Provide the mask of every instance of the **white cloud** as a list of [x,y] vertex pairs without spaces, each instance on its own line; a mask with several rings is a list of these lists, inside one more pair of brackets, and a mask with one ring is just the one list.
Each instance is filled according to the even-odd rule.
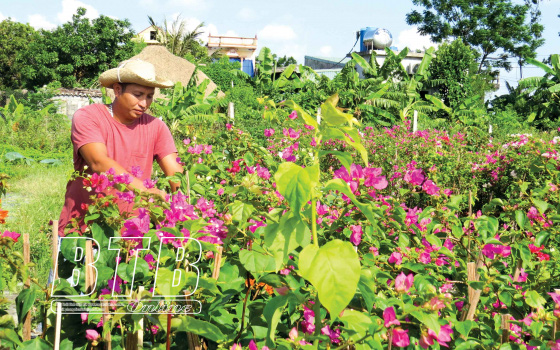
[[272,24],[266,26],[258,32],[258,38],[261,39],[273,41],[287,41],[292,40],[298,38],[295,32],[290,26],[286,25],[276,25]]
[[172,8],[176,7],[193,9],[198,11],[207,9],[209,6],[208,2],[205,0],[170,0],[165,4],[165,8]]
[[243,8],[237,13],[237,17],[242,20],[245,21],[252,21],[256,19],[257,18],[257,14],[256,13],[253,9],[249,8]]
[[91,19],[99,17],[99,13],[93,6],[89,5],[77,0],[62,0],[62,11],[56,15],[60,23],[65,23],[71,21],[74,14],[76,14],[78,8],[82,7],[86,9],[86,13],[85,17]]
[[0,14],[0,21],[2,21],[6,19],[7,19],[1,12]]
[[401,31],[398,35],[396,40],[392,46],[397,46],[400,51],[406,47],[412,50],[428,48],[432,46],[437,47],[437,44],[432,42],[428,36],[419,35],[417,27],[413,27],[406,30]]
[[28,21],[29,25],[30,25],[36,29],[44,29],[48,30],[53,29],[57,26],[56,25],[50,22],[42,15],[38,14],[33,14],[35,15],[29,15],[28,17]]
[[239,36],[236,32],[232,30],[228,30],[224,35],[225,36],[237,37]]
[[325,56],[329,56],[332,55],[333,48],[331,46],[327,45],[326,46],[322,46],[319,51],[320,51],[321,55]]

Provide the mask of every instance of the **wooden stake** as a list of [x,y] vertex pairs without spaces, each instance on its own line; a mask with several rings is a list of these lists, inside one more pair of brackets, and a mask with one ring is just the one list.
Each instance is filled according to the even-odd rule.
[[414,134],[417,130],[417,126],[418,112],[417,110],[416,110],[414,111],[413,120],[413,132]]
[[468,204],[469,206],[469,216],[472,216],[472,190],[469,190]]
[[95,285],[94,272],[92,264],[93,262],[93,254],[92,241],[88,239],[86,242],[86,260],[85,275],[86,293],[90,293],[92,292]]
[[218,280],[220,271],[222,255],[223,251],[223,247],[221,246],[217,246],[217,253],[215,257],[214,265],[212,274],[212,278],[216,280]]
[[[26,315],[24,316],[25,318],[23,326],[23,340],[26,341],[31,339],[31,311],[28,311]],[[23,237],[23,248],[24,264],[27,266],[30,262],[30,247],[29,234],[24,232]],[[25,282],[24,285],[26,289],[30,289],[30,278],[28,277]]]
[[228,116],[233,122],[234,118],[234,113],[235,115],[234,108],[234,104],[233,102],[229,102],[228,105]]
[[[556,337],[556,333],[559,329],[560,331],[560,318],[554,322],[553,332],[553,336],[554,340],[559,339]],[[558,294],[560,294],[560,289],[555,289],[555,293]]]
[[[104,349],[106,350],[110,350],[112,349],[111,340],[111,331],[110,327],[106,327],[110,321],[109,306],[106,302],[104,302],[103,307],[103,316],[104,330],[107,329],[109,330],[104,335],[104,345],[105,343]],[[92,241],[87,241],[90,242]]]
[[[127,334],[126,343],[126,347],[125,345],[126,350],[136,350],[139,348],[143,348],[143,337],[144,323],[142,318],[139,322],[139,327],[140,329],[136,332]],[[144,286],[139,286],[137,297],[138,300],[141,300],[141,296],[144,290]]]
[[469,306],[468,312],[466,317],[465,320],[472,320],[474,319],[474,315],[479,301],[480,300],[481,290],[475,290],[472,301]]
[[[467,272],[468,276],[467,280],[470,282],[471,281],[476,281],[477,279],[476,267],[476,263],[470,262],[468,263],[467,264]],[[475,291],[469,284],[468,289],[468,295],[469,305],[472,304],[473,299],[474,297]]]
[[60,343],[61,323],[62,307],[60,302],[56,302],[56,316],[55,331],[54,350],[59,350],[60,348]]
[[320,125],[321,123],[321,108],[319,107],[317,111],[317,124]]
[[501,338],[502,343],[508,343],[509,342],[510,328],[510,317],[512,317],[508,314],[503,314],[502,313],[501,318],[502,340]]
[[53,283],[58,277],[58,273],[56,264],[58,255],[58,220],[53,220],[52,233],[52,251],[53,273]]

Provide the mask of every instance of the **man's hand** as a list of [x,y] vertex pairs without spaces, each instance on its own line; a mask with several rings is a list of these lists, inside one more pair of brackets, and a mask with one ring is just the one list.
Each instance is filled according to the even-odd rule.
[[153,194],[160,197],[161,199],[165,201],[166,199],[167,194],[165,191],[155,188],[149,188],[151,189],[147,189],[144,191],[142,192]]
[[[184,170],[183,168],[177,161],[177,153],[173,153],[166,156],[162,159],[158,161],[158,163],[166,176],[171,176],[178,172],[183,174]],[[170,182],[171,188],[173,193],[180,187],[180,183],[175,183]]]

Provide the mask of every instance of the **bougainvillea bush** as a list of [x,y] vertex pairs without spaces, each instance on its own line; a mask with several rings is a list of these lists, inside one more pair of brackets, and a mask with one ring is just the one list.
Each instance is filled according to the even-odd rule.
[[[264,130],[265,145],[254,141],[252,136],[230,124],[212,133],[213,145],[202,136],[186,140],[178,147],[186,171],[170,179],[181,184],[179,191],[164,198],[126,190],[130,178],[110,172],[83,179],[95,198],[85,219],[88,226],[66,237],[92,237],[98,242],[97,287],[89,296],[84,278],[85,262],[73,262],[80,240],[62,240],[59,274],[55,292],[73,300],[81,293],[91,300],[111,300],[111,293],[130,295],[125,304],[113,303],[108,319],[100,311],[63,316],[62,341],[70,348],[101,347],[110,334],[113,349],[125,348],[131,334],[142,328],[145,347],[184,349],[197,337],[206,347],[234,349],[395,348],[526,349],[559,348],[557,318],[560,314],[558,251],[559,168],[556,142],[517,136],[503,142],[471,137],[468,132],[451,134],[435,130],[411,132],[409,123],[379,130],[361,127],[353,117],[336,108],[336,95],[321,105],[321,123],[293,102],[283,102],[277,127]],[[202,310],[196,314],[152,311],[142,315],[117,313],[129,304],[148,299],[153,295],[183,294]],[[44,335],[44,344],[54,343],[54,315],[48,310],[49,325]],[[67,280],[75,269],[82,271],[79,283],[74,288]],[[161,282],[173,280],[177,268],[186,272],[173,286]],[[174,260],[177,251],[185,252],[189,258],[180,263]],[[113,238],[114,250],[103,249]],[[168,179],[159,179],[156,185],[164,186]],[[220,276],[212,275],[218,262]],[[144,184],[155,187],[156,180]]]

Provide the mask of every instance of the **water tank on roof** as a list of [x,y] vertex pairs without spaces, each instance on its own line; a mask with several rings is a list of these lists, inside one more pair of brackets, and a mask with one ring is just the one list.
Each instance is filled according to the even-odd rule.
[[359,33],[360,47],[360,52],[364,52],[369,50],[368,49],[365,44],[364,42],[364,38],[367,37],[371,37],[373,34],[378,28],[374,27],[367,27],[360,29]]
[[381,28],[376,28],[370,31],[366,30],[362,38],[365,49],[364,51],[371,49],[383,49],[392,45],[393,39],[391,34],[388,30]]

